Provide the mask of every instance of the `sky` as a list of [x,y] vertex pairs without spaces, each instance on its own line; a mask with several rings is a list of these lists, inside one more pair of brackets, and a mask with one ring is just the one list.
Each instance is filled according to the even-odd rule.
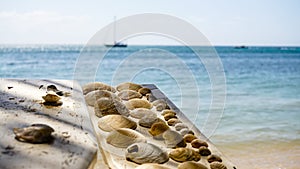
[[[213,45],[260,45],[275,46],[279,45],[292,46],[300,46],[300,0],[187,0],[183,1],[177,0],[130,0],[126,1],[122,0],[84,0],[86,1],[67,0],[0,0],[0,44],[86,44],[91,37],[99,30],[112,22],[114,17],[121,18],[137,14],[148,13],[158,13],[171,15],[182,19],[196,27],[210,42]],[[155,36],[139,36],[141,37],[129,39],[127,44],[162,44],[171,45],[177,43],[172,40]]]

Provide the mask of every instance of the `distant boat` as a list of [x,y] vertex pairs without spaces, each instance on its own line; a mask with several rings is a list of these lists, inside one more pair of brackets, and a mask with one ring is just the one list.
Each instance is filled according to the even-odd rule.
[[240,46],[236,46],[233,48],[238,49],[247,49],[249,47],[242,45]]
[[127,47],[127,44],[121,42],[117,42],[116,39],[116,17],[114,17],[114,21],[113,34],[113,41],[115,41],[111,44],[107,43],[109,44],[103,44],[107,47]]

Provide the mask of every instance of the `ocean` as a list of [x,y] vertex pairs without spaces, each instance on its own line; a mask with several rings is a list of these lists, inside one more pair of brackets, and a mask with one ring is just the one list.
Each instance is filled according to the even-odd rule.
[[[261,47],[251,46],[244,48],[239,48],[232,46],[202,47],[195,47],[191,48],[180,46],[130,46],[126,48],[117,48],[109,49],[95,46],[87,47],[80,45],[0,45],[0,78],[9,78],[52,79],[76,79],[82,84],[92,81],[99,81],[114,85],[126,81],[132,81],[138,83],[152,83],[156,85],[191,119],[200,130],[204,132],[220,150],[240,168],[248,168],[244,166],[253,166],[250,168],[295,168],[300,167],[300,47]],[[224,103],[224,110],[220,105],[216,110],[211,107],[213,98],[219,104]]]

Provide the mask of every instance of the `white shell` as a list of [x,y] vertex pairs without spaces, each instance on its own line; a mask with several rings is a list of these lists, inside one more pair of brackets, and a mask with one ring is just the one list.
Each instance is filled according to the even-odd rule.
[[104,131],[108,131],[107,132],[120,128],[125,128],[136,129],[137,125],[136,122],[135,122],[128,118],[124,116],[120,115],[107,115],[99,119],[98,123],[98,127]]
[[164,132],[162,136],[166,145],[168,148],[185,147],[186,145],[186,144],[182,136],[182,135],[175,131],[171,130],[168,130]]
[[148,141],[146,139],[143,135],[136,131],[131,129],[123,128],[119,128],[121,129],[117,129],[109,133],[108,137],[106,138],[106,142],[109,144],[113,145],[113,146],[121,148],[125,148],[134,143],[144,142]]
[[135,143],[127,147],[125,154],[127,160],[134,162],[138,164],[151,163],[157,163],[161,164],[167,162],[169,159],[168,153],[157,146],[153,144],[149,143]]
[[155,113],[152,111],[148,109],[144,108],[137,108],[130,111],[130,116],[131,116],[138,119],[142,119],[143,117],[150,116],[155,117],[157,116],[156,113]]
[[188,126],[183,123],[176,123],[178,124],[174,124],[176,125],[174,126],[177,131],[179,131],[183,129],[183,128],[187,128],[188,130]]

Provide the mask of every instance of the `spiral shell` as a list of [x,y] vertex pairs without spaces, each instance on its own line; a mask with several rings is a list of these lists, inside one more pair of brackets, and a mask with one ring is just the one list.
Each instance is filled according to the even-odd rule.
[[115,130],[111,132],[110,132],[106,139],[106,141],[107,143],[112,145],[116,147],[123,148],[125,148],[134,143],[142,142],[146,142],[146,138],[141,134],[134,130],[125,128],[120,128]]
[[90,92],[96,90],[105,90],[113,92],[113,93],[116,92],[116,89],[104,83],[100,82],[94,82],[86,84],[82,87],[83,93],[85,95]]
[[101,117],[106,115],[115,114],[120,114],[125,116],[129,116],[129,111],[123,103],[116,100],[114,100],[110,98],[101,98],[97,100],[94,106],[94,111],[96,116]]
[[123,90],[117,95],[123,100],[127,100],[125,101],[135,98],[141,98],[142,96],[141,94],[135,91],[131,90]]
[[107,98],[111,98],[111,99],[120,101],[120,98],[116,96],[117,95],[109,91],[105,90],[95,90],[90,92],[85,95],[85,99],[86,103],[90,106],[94,106],[97,100],[104,97]]
[[134,162],[138,164],[151,163],[156,163],[161,164],[167,162],[169,159],[168,153],[157,146],[153,144],[149,143],[135,143],[127,147],[125,154],[127,160],[130,161]]
[[139,99],[135,98],[136,99],[132,99],[125,103],[127,108],[130,110],[132,110],[136,108],[145,108],[150,109],[152,108],[152,104],[151,104],[146,100]]
[[188,162],[184,162],[178,165],[178,169],[208,169],[207,167],[200,163],[199,163],[192,161],[186,161]]
[[192,161],[199,161],[201,158],[201,156],[194,150],[190,148],[177,148],[173,150],[169,153],[169,157],[175,161],[179,162]]
[[141,85],[130,82],[127,82],[119,84],[116,88],[119,92],[125,90],[133,90],[137,92],[141,87],[142,89],[142,86]]
[[128,118],[124,116],[120,115],[107,115],[99,119],[98,123],[98,127],[104,131],[110,132],[111,131],[120,128],[125,128],[136,129],[137,125],[136,122],[135,122]]

